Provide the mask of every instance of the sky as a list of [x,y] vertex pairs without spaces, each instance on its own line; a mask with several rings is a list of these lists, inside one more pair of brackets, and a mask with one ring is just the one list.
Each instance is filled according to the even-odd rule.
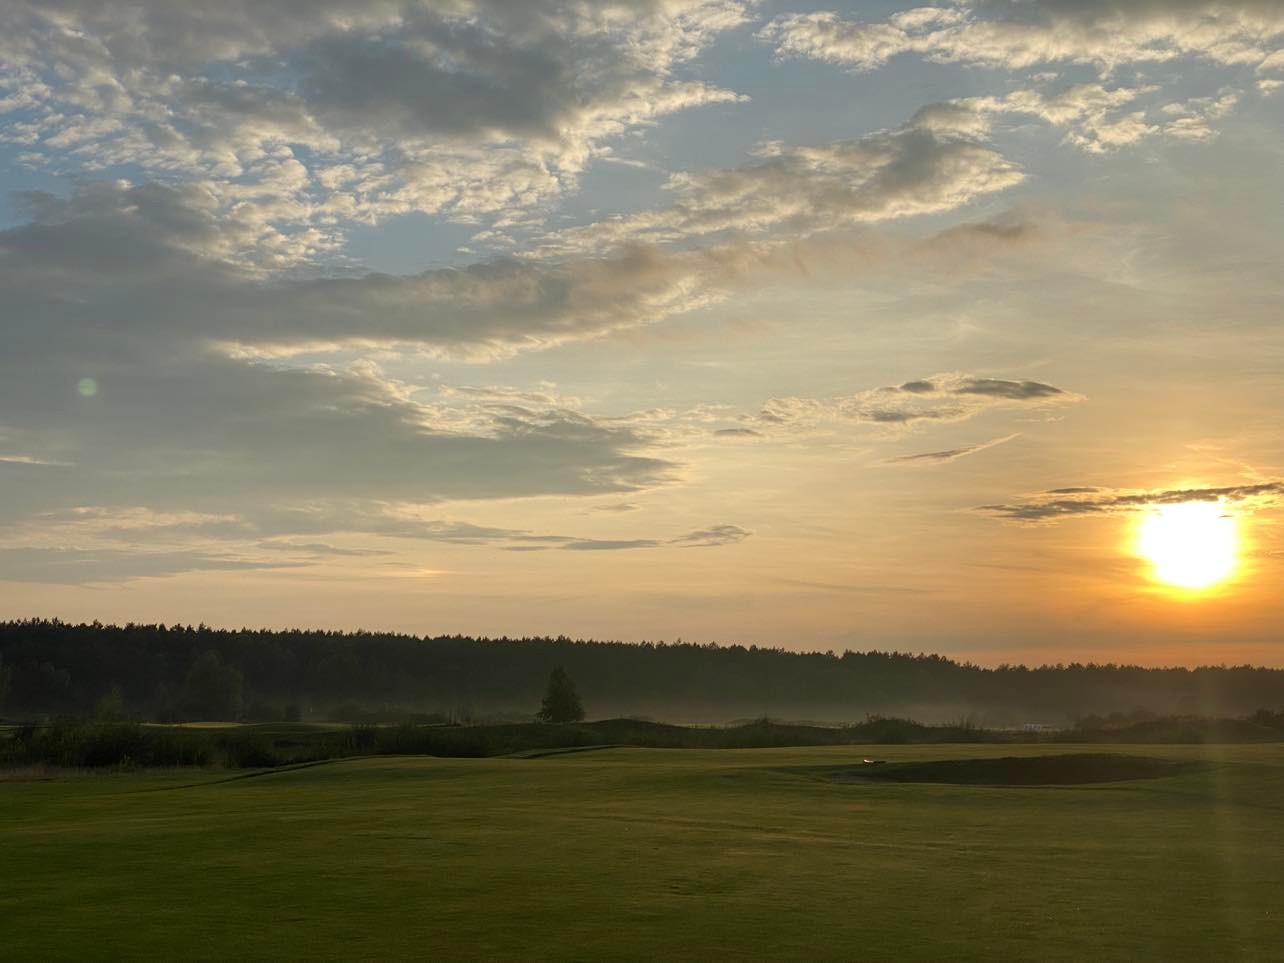
[[[0,461],[0,617],[700,641],[805,649],[930,651],[981,662],[1284,663],[1284,239],[1284,0],[946,0],[938,5],[734,0],[0,0]],[[1173,566],[1208,564],[1224,550],[1226,564],[1203,584],[1173,584]]]

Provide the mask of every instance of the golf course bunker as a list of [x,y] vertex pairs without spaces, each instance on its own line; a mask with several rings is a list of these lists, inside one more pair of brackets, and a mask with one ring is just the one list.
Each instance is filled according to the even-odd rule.
[[838,781],[922,783],[987,786],[1035,786],[1080,785],[1154,779],[1180,774],[1197,767],[1198,763],[1119,754],[1090,753],[1032,756],[1000,757],[904,762],[874,762],[831,771],[831,777]]

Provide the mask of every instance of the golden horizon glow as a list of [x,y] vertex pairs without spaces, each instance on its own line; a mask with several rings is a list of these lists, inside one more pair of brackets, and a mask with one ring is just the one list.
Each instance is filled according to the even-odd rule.
[[1186,502],[1153,506],[1137,526],[1136,553],[1152,564],[1151,576],[1157,581],[1173,587],[1194,591],[1207,589],[1229,578],[1238,564],[1239,538],[1237,521],[1220,502]]

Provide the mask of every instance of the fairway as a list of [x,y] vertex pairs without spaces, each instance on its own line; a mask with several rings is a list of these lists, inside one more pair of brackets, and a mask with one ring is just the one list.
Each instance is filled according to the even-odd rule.
[[955,959],[1269,959],[1284,945],[1284,746],[1112,747],[1112,751],[1201,764],[1161,778],[1088,785],[1003,787],[839,780],[830,774],[870,757],[896,762],[1049,754],[1048,746],[941,746],[704,751],[613,748],[518,759],[368,758],[248,776],[201,770],[14,778],[0,783],[0,955],[7,959],[183,958],[192,959]]

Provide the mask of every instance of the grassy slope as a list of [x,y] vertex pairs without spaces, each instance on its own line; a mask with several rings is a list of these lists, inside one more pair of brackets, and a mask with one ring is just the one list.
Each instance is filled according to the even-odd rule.
[[1284,943],[1284,746],[1138,747],[1145,755],[1210,760],[1215,766],[1175,777],[1123,785],[1022,789],[831,782],[817,772],[873,754],[895,761],[1047,753],[1050,747],[939,746],[702,751],[610,749],[529,759],[386,758],[344,761],[246,779],[204,772],[79,776],[53,781],[0,781],[0,957],[16,959],[136,957],[169,958],[707,959],[711,958],[896,959],[1271,958]]

